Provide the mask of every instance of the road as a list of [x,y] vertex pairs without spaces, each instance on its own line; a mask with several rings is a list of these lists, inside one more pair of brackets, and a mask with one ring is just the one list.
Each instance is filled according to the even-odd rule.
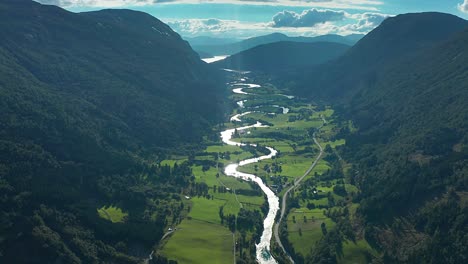
[[[301,177],[294,181],[293,185],[287,189],[282,198],[281,208],[281,212],[280,217],[274,228],[274,236],[277,243],[279,245],[290,261],[290,262],[294,264],[294,260],[292,258],[285,249],[283,245],[279,236],[279,227],[284,216],[286,212],[287,199],[290,192],[292,190],[299,186],[301,182],[314,168],[323,155],[323,148],[319,143],[316,138],[316,132],[314,132],[313,137],[314,143],[318,146],[320,151],[318,155],[312,164],[308,169]],[[317,131],[321,129],[326,123],[325,117],[321,116],[323,123],[317,130]]]
[[175,229],[171,230],[173,231],[169,231],[165,233],[161,239],[161,241],[165,239],[165,238],[177,230]]
[[[144,264],[148,264],[150,260],[152,260],[154,252],[154,250],[149,254],[148,258],[144,259],[143,262]],[[171,234],[177,230],[175,229],[171,230],[173,231],[169,231],[164,234],[160,240],[161,241],[163,240]]]

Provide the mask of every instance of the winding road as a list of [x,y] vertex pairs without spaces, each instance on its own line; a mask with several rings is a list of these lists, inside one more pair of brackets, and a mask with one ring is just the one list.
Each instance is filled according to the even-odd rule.
[[[281,206],[281,210],[280,217],[274,228],[274,236],[276,241],[279,246],[287,256],[291,263],[295,263],[291,256],[287,252],[282,243],[279,234],[279,228],[286,212],[287,203],[287,199],[290,192],[292,190],[299,186],[302,181],[314,168],[323,155],[323,149],[316,138],[316,132],[314,132],[313,137],[314,143],[318,146],[320,151],[316,158],[312,164],[304,174],[299,178],[295,180],[293,185],[287,189],[282,198]],[[326,123],[325,117],[321,116],[323,123],[317,130],[317,131],[321,129]]]

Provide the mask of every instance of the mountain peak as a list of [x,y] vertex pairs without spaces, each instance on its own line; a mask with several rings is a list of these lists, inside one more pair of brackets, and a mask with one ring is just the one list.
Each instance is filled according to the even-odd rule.
[[347,57],[358,56],[363,63],[377,64],[388,58],[394,58],[402,55],[414,53],[433,46],[438,43],[447,39],[453,34],[462,30],[468,26],[468,21],[453,15],[435,12],[425,12],[423,13],[412,13],[400,15],[386,19],[381,25],[372,31],[363,38],[347,53]]

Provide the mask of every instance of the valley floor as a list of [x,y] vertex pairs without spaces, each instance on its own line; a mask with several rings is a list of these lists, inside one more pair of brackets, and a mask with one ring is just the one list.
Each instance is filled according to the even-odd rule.
[[[358,205],[352,198],[358,194],[358,189],[351,184],[349,175],[352,165],[345,162],[337,155],[337,148],[345,143],[337,134],[343,126],[353,127],[347,122],[339,121],[334,114],[333,109],[304,102],[299,98],[294,98],[281,95],[287,93],[266,82],[260,82],[261,87],[243,88],[241,93],[235,93],[229,98],[240,107],[230,116],[244,113],[240,118],[224,124],[223,129],[252,124],[259,121],[269,127],[255,128],[237,133],[233,139],[238,142],[257,144],[257,148],[240,147],[224,145],[219,141],[209,142],[204,151],[191,156],[176,156],[162,162],[172,165],[190,160],[195,181],[199,186],[197,192],[185,193],[187,208],[186,217],[182,219],[175,219],[170,226],[177,229],[162,244],[159,252],[168,258],[176,260],[180,263],[232,263],[242,259],[246,263],[255,263],[255,245],[258,241],[261,231],[252,226],[243,228],[239,223],[250,212],[258,211],[258,222],[262,223],[268,207],[262,193],[255,184],[243,181],[224,175],[224,166],[252,157],[263,155],[262,146],[270,146],[279,151],[279,155],[272,159],[240,167],[240,171],[257,175],[273,190],[281,197],[290,186],[307,171],[319,153],[319,148],[315,144],[312,137],[314,132],[325,153],[309,174],[303,179],[302,184],[291,191],[287,206],[287,213],[280,227],[280,236],[289,254],[299,263],[303,262],[313,251],[325,237],[328,231],[333,230],[343,233],[337,259],[338,263],[364,263],[374,253],[355,225],[355,212]],[[277,247],[273,245],[273,253],[278,262],[283,263],[287,259]],[[233,74],[234,80],[253,78],[250,76]],[[243,86],[233,85],[237,89]]]

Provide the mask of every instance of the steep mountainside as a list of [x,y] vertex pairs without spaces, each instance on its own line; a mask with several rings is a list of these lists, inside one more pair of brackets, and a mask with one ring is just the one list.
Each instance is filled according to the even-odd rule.
[[223,68],[247,70],[253,70],[261,72],[275,72],[300,68],[301,67],[307,67],[324,63],[337,57],[345,53],[349,46],[342,44],[327,42],[308,43],[294,42],[277,42],[258,46],[231,56],[221,61],[214,63],[214,65]]
[[[406,14],[386,19],[382,24],[363,38],[340,58],[326,65],[310,69],[305,69],[299,73],[291,73],[290,78],[298,82],[296,91],[305,95],[310,94],[330,98],[347,98],[358,90],[360,85],[366,85],[373,82],[376,76],[387,67],[403,58],[414,56],[438,44],[468,26],[468,21],[452,15],[440,13],[416,13],[414,14]],[[337,80],[336,76],[341,76]],[[347,96],[342,96],[344,92]],[[311,89],[315,92],[310,93]]]
[[[383,246],[392,261],[419,263],[423,258],[425,263],[462,263],[466,261],[463,254],[467,249],[468,206],[466,208],[468,169],[468,67],[468,29],[441,45],[405,62],[395,65],[377,77],[376,82],[360,90],[359,94],[353,97],[345,111],[360,130],[347,138],[348,143],[345,150],[349,159],[355,161],[358,165],[355,180],[363,191],[361,211],[370,223],[393,223],[395,217],[408,217],[408,222],[401,229],[395,228],[393,236],[379,232],[369,232],[369,236]],[[411,247],[416,241],[418,246]]]
[[[75,14],[53,6],[47,6],[25,0],[5,0],[0,3],[0,120],[0,219],[0,263],[139,263],[137,256],[147,256],[150,247],[160,240],[166,220],[165,216],[172,203],[180,207],[177,193],[189,180],[191,173],[183,167],[163,168],[155,163],[168,147],[173,149],[200,141],[219,117],[221,92],[217,85],[217,73],[203,63],[187,43],[162,22],[144,13],[125,10],[108,10]],[[118,207],[129,214],[116,224],[98,217],[97,208],[113,205]],[[158,196],[159,204],[151,201]]]
[[326,35],[314,37],[290,37],[286,35],[279,33],[273,33],[268,35],[250,38],[242,41],[230,44],[220,45],[192,45],[194,49],[198,52],[203,52],[208,53],[214,55],[230,55],[238,53],[255,47],[261,45],[277,42],[285,41],[290,42],[304,42],[308,43],[321,42],[331,42],[338,43],[351,46],[355,44],[359,40],[361,35],[351,35],[347,36],[333,35]]
[[341,150],[343,158],[353,164],[349,180],[357,185],[362,192],[355,200],[361,202],[358,211],[365,221],[365,236],[382,254],[381,261],[388,263],[466,263],[468,214],[467,200],[468,148],[468,30],[466,21],[453,16],[437,13],[401,15],[387,20],[379,27],[370,33],[342,57],[302,77],[310,82],[301,83],[301,92],[315,98],[331,102],[346,120],[352,120],[354,129],[344,129],[338,134],[346,136],[346,144]]

